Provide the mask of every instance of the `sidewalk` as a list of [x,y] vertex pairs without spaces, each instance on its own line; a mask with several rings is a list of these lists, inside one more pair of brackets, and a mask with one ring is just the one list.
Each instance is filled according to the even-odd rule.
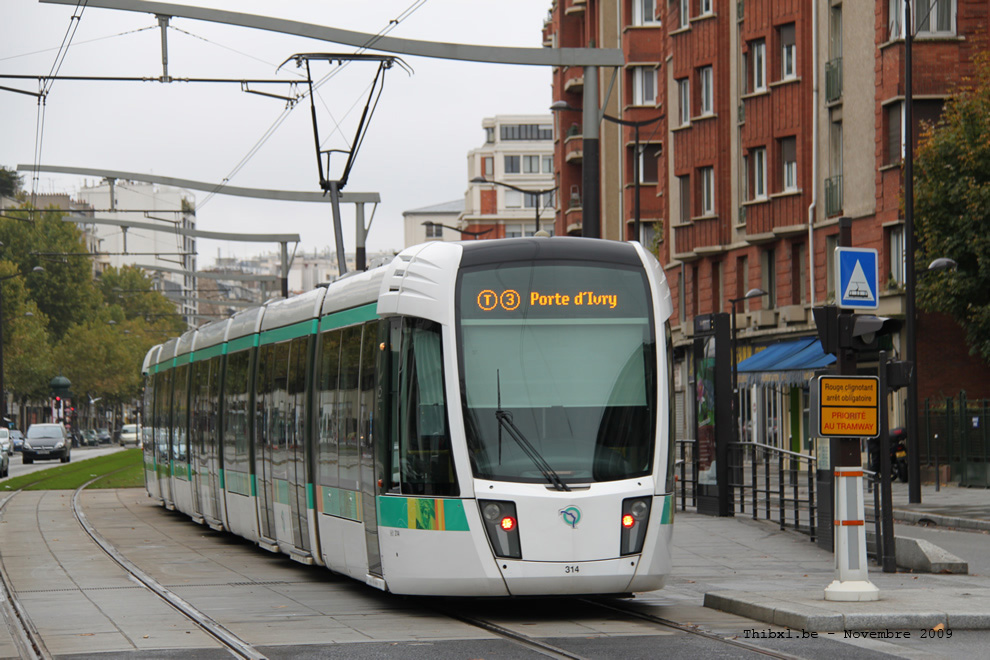
[[[950,629],[990,630],[990,577],[979,575],[953,575],[906,573],[884,573],[870,562],[869,579],[880,591],[879,602],[837,602],[824,600],[824,589],[835,577],[833,553],[821,549],[806,536],[792,531],[780,531],[776,524],[754,521],[748,517],[716,518],[678,511],[675,520],[674,543],[674,574],[667,589],[655,593],[682,598],[702,598],[705,606],[776,625],[801,630],[838,633],[844,631],[918,631],[942,624]],[[973,530],[990,530],[990,490],[944,486],[936,493],[933,486],[923,486],[921,504],[909,504],[907,484],[894,485],[895,520],[915,522],[924,518],[938,525]],[[990,537],[975,536],[981,552],[990,554]]]
[[[892,485],[894,520],[913,523],[928,521],[943,527],[986,531],[990,531],[990,489],[976,488],[963,488],[953,485],[942,485],[938,492],[933,485],[922,485],[921,503],[915,504],[909,503],[908,484],[897,482]],[[872,498],[867,498],[865,503],[868,517],[872,511]]]

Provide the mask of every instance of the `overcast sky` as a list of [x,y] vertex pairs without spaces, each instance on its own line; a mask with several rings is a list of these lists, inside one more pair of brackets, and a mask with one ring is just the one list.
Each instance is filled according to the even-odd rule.
[[[284,101],[243,92],[235,85],[55,81],[47,98],[39,163],[146,173],[210,182],[228,181],[233,186],[319,191],[309,100],[298,104],[234,176],[230,176],[284,113]],[[380,101],[344,192],[379,192],[381,198],[368,239],[368,251],[402,248],[402,212],[461,198],[467,186],[466,153],[484,142],[481,120],[488,115],[547,113],[551,98],[551,73],[548,68],[464,63],[417,57],[402,57],[415,70],[411,77],[397,67],[387,73]],[[205,0],[185,3],[269,16],[375,34],[399,19],[387,36],[409,39],[540,48],[542,26],[551,0]],[[278,65],[295,53],[355,51],[350,47],[275,33],[173,18],[168,33],[169,74],[174,77],[299,78],[292,63],[276,73]],[[161,76],[161,35],[153,15],[91,8],[84,9],[59,74],[81,76]],[[306,252],[334,245],[329,205],[251,200],[196,191],[198,229],[244,233],[299,232]],[[0,5],[0,74],[49,74],[75,8],[27,0],[1,0]],[[318,89],[316,104],[323,148],[344,148],[352,136],[376,68],[371,63],[353,63]],[[35,97],[0,90],[0,166],[35,162],[39,112]],[[273,245],[199,240],[199,268],[208,267],[217,256],[246,256],[278,248]],[[80,177],[40,174],[39,192],[75,193],[83,182]],[[346,205],[342,211],[346,250],[353,251],[354,205]],[[0,85],[37,92],[37,82],[3,79]],[[314,78],[331,72],[326,63],[313,63]]]

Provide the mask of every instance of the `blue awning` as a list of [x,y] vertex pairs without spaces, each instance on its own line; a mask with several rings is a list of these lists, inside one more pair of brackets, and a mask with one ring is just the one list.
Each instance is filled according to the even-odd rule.
[[792,385],[805,385],[814,376],[814,372],[835,362],[835,356],[824,353],[819,340],[813,336],[800,339],[785,341],[770,345],[761,351],[738,363],[737,369],[740,384],[778,383]]

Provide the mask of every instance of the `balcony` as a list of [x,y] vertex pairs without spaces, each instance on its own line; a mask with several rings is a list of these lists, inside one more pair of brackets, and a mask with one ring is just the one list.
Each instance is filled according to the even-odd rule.
[[825,67],[826,89],[826,103],[832,103],[841,100],[843,88],[842,65],[842,57],[827,61]]
[[583,13],[586,8],[586,0],[566,0],[564,14],[569,15],[575,13]]
[[564,88],[565,92],[570,92],[579,93],[583,91],[584,81],[584,69],[581,67],[568,67],[564,75]]
[[565,158],[566,162],[574,164],[580,164],[583,159],[583,139],[581,135],[569,135],[565,140]]
[[825,213],[826,217],[831,217],[842,214],[843,209],[843,196],[842,175],[830,177],[825,180]]

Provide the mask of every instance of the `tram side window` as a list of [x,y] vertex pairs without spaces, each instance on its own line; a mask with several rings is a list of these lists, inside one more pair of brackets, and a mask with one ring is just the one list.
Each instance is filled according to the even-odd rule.
[[173,410],[173,456],[177,461],[187,462],[189,457],[188,416],[189,374],[189,364],[176,368],[175,375]]
[[443,385],[443,370],[440,325],[433,322],[409,318],[402,329],[399,365],[399,406],[397,424],[399,447],[401,493],[406,494],[441,496],[457,495],[459,491],[454,470]]
[[152,375],[147,378],[145,384],[141,414],[141,443],[146,453],[154,451],[154,445],[152,439],[155,426],[154,408],[155,394],[155,386],[157,382],[158,375]]
[[155,433],[155,452],[157,465],[167,465],[170,459],[168,452],[168,435],[171,422],[170,417],[171,393],[171,378],[172,372],[168,370],[155,375],[155,387],[156,393],[154,419]]
[[244,350],[227,355],[226,376],[224,382],[224,418],[222,427],[224,440],[224,459],[226,467],[241,472],[248,472],[249,411],[248,406],[249,378],[251,350]]
[[335,487],[339,484],[338,473],[338,452],[336,410],[341,343],[340,339],[341,335],[340,331],[330,331],[319,336],[319,372],[317,378],[318,441],[317,478],[320,485]]
[[352,490],[360,490],[360,466],[358,450],[358,396],[362,326],[353,326],[343,329],[341,336],[341,351],[339,375],[338,401],[337,408],[338,412],[339,466],[340,487]]
[[305,399],[308,358],[310,352],[309,337],[300,337],[292,340],[290,356],[291,362],[288,380],[288,391],[290,416],[289,421],[289,430],[290,444],[300,447],[304,446],[305,426]]

